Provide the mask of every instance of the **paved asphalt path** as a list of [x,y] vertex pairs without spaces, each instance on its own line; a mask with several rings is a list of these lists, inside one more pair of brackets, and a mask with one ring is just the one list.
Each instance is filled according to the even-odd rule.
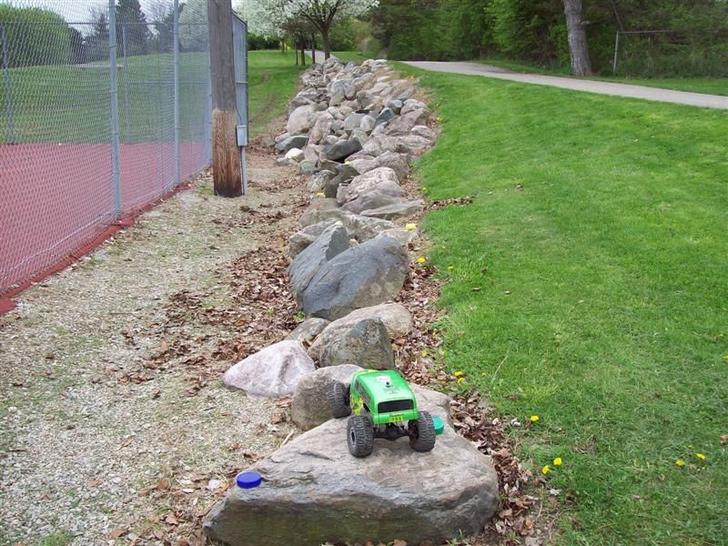
[[[550,86],[578,91],[671,103],[718,109],[728,110],[728,96],[722,96],[680,91],[651,87],[594,80],[519,73],[493,66],[471,62],[440,62],[418,61],[403,63],[418,68],[431,71],[488,77],[525,83]],[[324,62],[323,52],[316,51],[316,62]]]
[[594,80],[519,73],[496,67],[472,62],[424,62],[405,62],[405,64],[425,70],[486,77],[532,84],[550,86],[579,91],[687,105],[718,109],[728,109],[728,96],[722,96],[671,90],[644,86],[607,82]]

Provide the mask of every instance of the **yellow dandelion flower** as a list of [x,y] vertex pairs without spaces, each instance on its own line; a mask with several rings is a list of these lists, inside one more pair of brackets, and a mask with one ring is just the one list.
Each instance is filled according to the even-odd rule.
[[427,357],[429,354],[429,352],[425,349],[421,351],[421,356],[423,357]]
[[549,465],[546,465],[542,467],[541,472],[544,476],[548,475],[551,471],[551,469]]
[[556,457],[553,461],[554,466],[561,466],[562,464],[562,458],[560,457]]
[[413,223],[407,223],[405,226],[405,230],[411,232],[416,231],[417,227],[417,224]]
[[706,459],[706,455],[702,453],[695,453],[695,457],[702,461],[705,461]]
[[448,266],[448,270],[450,271],[454,270],[454,266],[450,265],[452,266]]
[[685,466],[686,464],[686,463],[683,459],[679,458],[675,460],[675,465],[681,468]]
[[459,384],[463,383],[465,380],[465,378],[464,377],[461,377],[457,378],[456,382]]
[[423,264],[427,262],[427,258],[425,256],[421,256],[417,258],[416,262],[419,264]]
[[463,371],[457,370],[459,371],[456,371],[452,374],[456,377],[461,377],[465,375]]
[[535,423],[539,421],[540,419],[539,415],[533,415],[530,417],[530,421],[533,423]]

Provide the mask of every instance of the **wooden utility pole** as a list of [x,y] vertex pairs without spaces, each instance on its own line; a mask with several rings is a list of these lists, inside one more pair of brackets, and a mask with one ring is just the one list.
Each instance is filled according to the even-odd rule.
[[215,194],[225,197],[236,197],[242,195],[241,159],[236,137],[237,115],[232,22],[233,12],[230,0],[207,0],[211,82],[212,88],[212,157],[214,188]]

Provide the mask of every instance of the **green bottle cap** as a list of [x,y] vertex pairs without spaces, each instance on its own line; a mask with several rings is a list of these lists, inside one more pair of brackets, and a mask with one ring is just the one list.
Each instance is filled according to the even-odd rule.
[[444,422],[440,417],[434,416],[432,418],[435,431],[436,435],[440,435],[444,432],[444,428],[445,426]]

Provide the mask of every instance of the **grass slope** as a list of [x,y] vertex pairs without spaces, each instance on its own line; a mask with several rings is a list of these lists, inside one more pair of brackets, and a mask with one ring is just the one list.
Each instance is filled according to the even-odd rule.
[[249,102],[250,114],[251,136],[256,136],[265,132],[271,121],[285,113],[287,102],[294,94],[298,83],[297,77],[302,68],[295,65],[295,54],[289,51],[285,55],[279,51],[250,51],[249,56],[249,77],[250,95]]
[[[541,416],[536,426],[516,432],[522,455],[538,469],[560,456],[565,463],[549,475],[552,486],[563,490],[562,544],[708,545],[724,542],[728,517],[728,455],[720,437],[728,432],[728,240],[726,233],[728,202],[728,157],[725,152],[727,113],[586,94],[473,77],[428,73],[402,66],[401,71],[416,74],[432,89],[445,128],[437,147],[417,165],[426,190],[432,198],[474,195],[474,204],[429,213],[424,226],[435,243],[431,258],[447,279],[441,302],[449,312],[443,327],[447,365],[466,372],[467,384],[482,391],[500,411],[526,421],[531,414]],[[688,463],[682,469],[674,463],[679,458]]]

